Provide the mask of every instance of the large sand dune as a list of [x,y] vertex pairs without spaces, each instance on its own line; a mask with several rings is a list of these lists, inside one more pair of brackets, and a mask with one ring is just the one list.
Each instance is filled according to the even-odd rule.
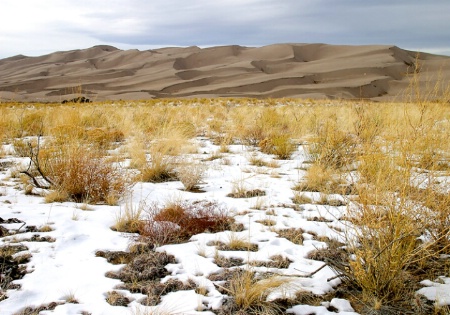
[[60,101],[82,95],[95,100],[118,99],[142,99],[170,97],[247,97],[362,98],[380,100],[401,98],[408,85],[417,59],[423,73],[420,78],[423,87],[430,81],[439,80],[445,84],[450,78],[450,57],[407,51],[394,46],[381,45],[359,46],[343,46],[319,44],[278,44],[254,48],[238,46],[169,48],[144,51],[132,50],[123,51],[111,46],[97,46],[87,49],[53,53],[37,57],[16,56],[0,60],[0,99],[24,101]]

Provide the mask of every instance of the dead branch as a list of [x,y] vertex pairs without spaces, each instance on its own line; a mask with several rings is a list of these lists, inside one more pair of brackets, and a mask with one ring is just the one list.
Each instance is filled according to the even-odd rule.
[[[49,188],[55,184],[45,175],[43,170],[42,170],[39,158],[40,146],[40,141],[41,135],[39,135],[37,141],[36,149],[34,148],[30,142],[28,143],[29,151],[30,151],[29,156],[30,161],[26,170],[19,172],[26,175],[32,180],[34,186],[38,188]],[[31,169],[33,165],[34,168],[45,182],[44,184],[40,184],[36,176],[32,174]]]

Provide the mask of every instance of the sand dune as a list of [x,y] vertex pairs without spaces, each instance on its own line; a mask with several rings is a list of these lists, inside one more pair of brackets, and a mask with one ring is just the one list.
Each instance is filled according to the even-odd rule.
[[172,47],[146,51],[132,50],[123,51],[111,46],[97,46],[87,49],[53,53],[37,57],[16,56],[0,60],[0,99],[24,101],[61,101],[81,94],[95,100],[120,99],[144,99],[164,97],[266,97],[365,98],[377,100],[399,99],[407,87],[417,59],[421,67],[421,84],[425,86],[428,80],[440,80],[447,83],[450,78],[450,57],[427,54],[404,50],[395,46],[381,45],[352,46],[317,44],[278,44],[261,47],[225,46],[205,48],[193,47],[180,48]]

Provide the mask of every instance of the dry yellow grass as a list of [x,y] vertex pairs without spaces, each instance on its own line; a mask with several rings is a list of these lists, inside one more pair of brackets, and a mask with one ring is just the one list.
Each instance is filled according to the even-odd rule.
[[268,315],[275,314],[280,314],[282,311],[277,304],[266,300],[269,294],[283,285],[287,284],[288,280],[285,278],[274,276],[257,280],[254,273],[248,270],[243,270],[235,273],[235,275],[231,280],[228,287],[224,288],[227,293],[232,297],[235,305],[235,312],[242,311],[248,314],[264,314]]
[[177,177],[183,184],[186,191],[191,191],[198,190],[200,184],[201,184],[207,170],[206,165],[193,161],[186,161],[179,165],[176,170]]
[[137,205],[134,205],[130,196],[125,202],[125,205],[119,209],[119,211],[116,216],[114,225],[112,229],[119,232],[137,233],[143,225],[141,216],[144,209],[144,205],[142,202]]
[[[89,199],[96,200],[95,192],[83,193],[73,188],[84,163],[102,161],[110,145],[121,141],[125,141],[132,167],[141,173],[141,180],[156,181],[174,176],[181,155],[199,150],[192,141],[198,135],[210,137],[226,153],[229,144],[238,143],[253,147],[282,158],[289,158],[297,143],[305,141],[312,165],[294,189],[311,191],[343,193],[352,184],[351,193],[358,196],[347,216],[358,227],[349,231],[350,249],[357,259],[350,264],[349,276],[363,291],[362,298],[368,303],[386,305],[404,296],[410,266],[416,263],[426,264],[424,257],[436,257],[450,248],[448,183],[443,179],[450,175],[450,114],[448,86],[443,87],[445,93],[438,93],[439,87],[433,86],[427,92],[414,85],[416,78],[412,75],[412,83],[405,102],[387,103],[328,101],[229,99],[156,100],[136,102],[97,103],[77,106],[36,104],[32,106],[17,104],[0,104],[0,139],[5,143],[15,145],[19,154],[26,156],[28,136],[42,135],[48,141],[42,151],[42,158],[48,160],[46,167],[58,184],[54,192],[46,196],[46,201],[65,200],[70,197],[85,202]],[[76,161],[70,151],[64,151],[65,142],[81,148],[85,161]],[[233,194],[247,196],[248,189],[244,179],[233,182]],[[276,167],[255,155],[248,158],[251,163],[259,166]],[[429,243],[421,243],[416,240],[419,233],[429,234]],[[294,202],[307,202],[301,193],[295,193]],[[187,171],[187,178],[192,177]]]

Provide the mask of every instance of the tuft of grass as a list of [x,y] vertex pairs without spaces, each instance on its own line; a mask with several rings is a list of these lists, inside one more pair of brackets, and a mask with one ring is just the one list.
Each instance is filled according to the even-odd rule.
[[277,168],[281,165],[275,160],[268,160],[268,161],[254,154],[252,154],[248,159],[250,164],[255,166],[262,167]]
[[295,204],[309,204],[313,203],[313,199],[312,198],[308,196],[303,193],[296,191],[294,193],[294,197],[293,195],[292,200]]
[[307,147],[307,152],[310,160],[327,168],[338,169],[343,167],[355,161],[356,157],[356,150],[358,146],[357,139],[352,134],[340,129],[340,126],[336,118],[332,116],[316,126],[315,134],[311,142]]
[[220,242],[214,242],[214,243],[217,247],[218,250],[231,251],[257,251],[259,247],[258,246],[258,245],[250,242],[244,237],[239,236],[237,233],[232,232],[228,234],[227,238],[228,238],[226,243]]
[[261,224],[265,226],[274,226],[276,225],[276,221],[271,219],[265,218],[267,219],[258,220],[254,221]]
[[96,128],[86,130],[86,137],[88,142],[96,146],[100,149],[108,149],[112,148],[113,144],[119,143],[124,141],[125,137],[122,131],[114,129]]
[[112,228],[114,230],[120,232],[135,233],[139,232],[143,223],[141,217],[143,212],[144,204],[145,203],[141,202],[137,205],[133,205],[131,197],[125,203],[124,208],[120,207],[118,213],[115,218],[115,222]]
[[84,202],[76,206],[78,210],[79,209],[83,211],[93,211],[91,210],[95,209],[86,202]]
[[231,193],[228,194],[227,197],[236,198],[248,198],[265,196],[266,192],[262,190],[258,189],[254,189],[252,190],[248,189],[243,179],[235,181],[232,184],[232,189]]
[[303,243],[303,235],[304,231],[301,229],[290,228],[288,229],[284,229],[276,230],[276,232],[279,236],[288,240],[295,244],[302,245]]
[[263,210],[263,209],[267,208],[267,201],[264,196],[259,197],[258,195],[255,200],[253,206],[252,204],[252,208],[259,210]]
[[119,292],[114,290],[115,291],[110,291],[106,293],[106,299],[107,303],[113,306],[127,306],[131,301],[130,299],[123,294]]
[[202,160],[203,161],[212,161],[223,158],[223,156],[222,152],[218,151],[215,151],[211,153],[210,156]]
[[293,143],[291,138],[287,135],[283,134],[277,135],[271,135],[270,138],[266,138],[259,142],[259,146],[262,152],[269,154],[274,154],[278,159],[285,160],[290,159],[293,153],[296,149],[296,145]]
[[116,201],[119,196],[124,193],[127,188],[128,177],[117,167],[105,162],[103,157],[99,156],[98,152],[86,148],[75,146],[70,146],[47,152],[41,152],[40,160],[45,164],[43,171],[52,183],[51,188],[57,192],[45,198],[47,202],[63,199],[79,202],[101,203],[102,202],[110,204],[112,201]]
[[176,180],[177,178],[175,169],[175,165],[173,157],[159,153],[155,152],[151,156],[151,162],[147,162],[140,168],[141,176],[141,180],[145,182],[151,182],[156,183]]
[[70,199],[70,197],[66,192],[57,190],[52,190],[45,195],[45,199],[44,197],[46,203],[61,202],[62,202],[66,201]]
[[50,232],[54,230],[49,224],[44,224],[46,225],[41,226],[38,231],[41,232]]
[[193,163],[185,163],[178,166],[176,170],[177,178],[181,181],[184,186],[186,191],[193,191],[198,190],[207,170],[204,164],[192,162]]
[[308,168],[306,173],[304,177],[291,189],[301,191],[320,192],[329,193],[333,192],[340,193],[345,189],[341,180],[336,178],[336,174],[328,168],[318,163],[314,163]]
[[245,314],[280,314],[284,311],[275,303],[267,301],[268,296],[273,292],[282,286],[287,284],[288,280],[287,279],[275,276],[261,279],[257,279],[252,271],[243,270],[236,273],[224,289],[231,297],[233,305],[228,311],[231,313],[245,312]]
[[79,302],[76,297],[74,292],[73,291],[69,291],[64,297],[63,295],[63,300],[67,301],[65,302],[67,303],[78,304]]

